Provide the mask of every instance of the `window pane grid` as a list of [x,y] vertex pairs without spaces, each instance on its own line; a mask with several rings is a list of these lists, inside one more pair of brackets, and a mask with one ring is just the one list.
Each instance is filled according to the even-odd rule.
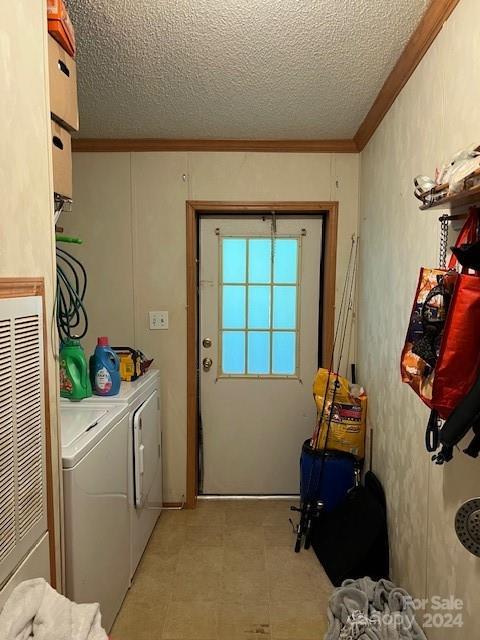
[[[220,238],[220,329],[220,341],[222,353],[220,374],[224,376],[253,377],[296,377],[298,365],[298,340],[299,238],[272,239],[263,237]],[[243,352],[232,355],[223,353],[233,347]],[[224,295],[230,296],[230,306],[224,302]],[[227,253],[232,249],[233,256]],[[241,289],[234,294],[236,288]],[[236,261],[237,269],[233,266]]]

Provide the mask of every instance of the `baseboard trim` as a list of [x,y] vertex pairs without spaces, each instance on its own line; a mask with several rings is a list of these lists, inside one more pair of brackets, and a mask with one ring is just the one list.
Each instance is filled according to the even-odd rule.
[[197,500],[202,501],[221,501],[219,500],[228,501],[244,501],[252,500],[258,501],[287,500],[295,500],[299,498],[299,494],[272,494],[270,495],[201,495],[197,496]]

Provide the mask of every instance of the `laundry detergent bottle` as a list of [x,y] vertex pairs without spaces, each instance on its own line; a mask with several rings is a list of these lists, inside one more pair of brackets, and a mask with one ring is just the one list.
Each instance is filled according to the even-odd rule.
[[61,345],[59,356],[60,384],[60,396],[75,401],[79,401],[85,398],[92,396],[92,389],[88,373],[87,363],[84,350],[78,339],[72,338],[64,341]]
[[103,396],[112,396],[119,393],[121,381],[120,372],[120,365],[118,356],[109,346],[107,337],[99,337],[97,341],[97,345],[94,352],[90,359],[90,374],[93,391],[96,395]]

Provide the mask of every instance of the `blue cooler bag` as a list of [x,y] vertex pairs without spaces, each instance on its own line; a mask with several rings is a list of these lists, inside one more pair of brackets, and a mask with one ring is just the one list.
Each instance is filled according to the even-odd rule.
[[[343,502],[348,493],[355,485],[355,475],[356,461],[354,456],[348,453],[330,450],[312,449],[307,439],[303,444],[300,462],[300,493],[302,503],[323,501],[325,513],[330,511]],[[325,466],[322,474],[322,465]]]

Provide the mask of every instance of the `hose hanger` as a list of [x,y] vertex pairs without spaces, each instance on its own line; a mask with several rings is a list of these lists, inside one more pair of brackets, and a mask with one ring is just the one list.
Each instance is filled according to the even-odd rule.
[[271,217],[271,263],[272,273],[273,273],[275,257],[276,245],[275,241],[277,232],[277,220],[275,211],[270,211]]
[[275,237],[277,232],[277,222],[276,213],[275,211],[271,211],[271,222],[272,236]]

